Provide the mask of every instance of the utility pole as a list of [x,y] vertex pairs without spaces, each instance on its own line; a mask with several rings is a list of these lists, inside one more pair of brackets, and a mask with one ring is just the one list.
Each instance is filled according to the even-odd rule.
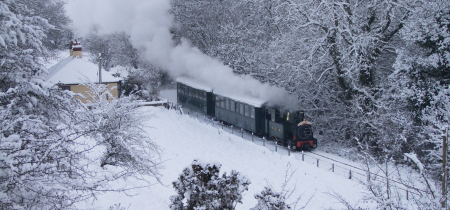
[[99,84],[103,83],[102,82],[101,67],[101,53],[99,53],[98,63],[99,71],[98,76],[99,74]]
[[446,208],[447,200],[446,190],[447,174],[447,167],[446,169],[447,161],[447,152],[448,146],[447,142],[448,136],[448,129],[447,127],[444,131],[443,129],[443,158],[442,165],[443,169],[442,186],[442,201],[441,206],[444,210]]

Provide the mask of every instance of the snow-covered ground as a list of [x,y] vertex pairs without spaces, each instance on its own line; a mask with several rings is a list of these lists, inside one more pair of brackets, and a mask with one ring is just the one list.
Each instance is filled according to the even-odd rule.
[[[215,127],[201,118],[197,119],[191,116],[181,115],[173,110],[168,110],[161,107],[141,107],[142,111],[153,115],[147,123],[149,127],[148,134],[162,149],[162,157],[164,169],[161,170],[162,177],[161,184],[156,184],[149,188],[135,189],[127,193],[135,196],[128,196],[123,193],[110,192],[97,197],[95,201],[81,203],[77,206],[83,208],[105,209],[115,204],[119,204],[127,209],[169,209],[170,202],[169,197],[176,194],[171,183],[176,180],[182,169],[189,166],[195,158],[203,161],[218,162],[222,164],[221,172],[228,172],[236,170],[242,173],[251,180],[251,184],[245,194],[242,204],[238,204],[237,209],[248,209],[255,206],[256,202],[254,195],[260,192],[265,186],[270,185],[279,191],[285,178],[286,171],[289,167],[296,172],[288,185],[290,190],[296,187],[295,193],[288,201],[292,201],[299,196],[302,196],[299,205],[305,205],[310,197],[311,200],[305,209],[342,209],[346,208],[329,194],[338,193],[352,205],[360,203],[356,206],[365,207],[374,207],[374,203],[364,203],[360,201],[367,192],[356,180],[334,173],[327,169],[318,167],[310,161],[302,161],[299,157],[300,153],[289,156],[281,149],[276,152],[269,145],[263,146],[259,143],[243,139],[240,136],[223,131],[220,127]],[[135,186],[140,184],[132,180],[123,180],[119,185],[126,184],[130,186]]]

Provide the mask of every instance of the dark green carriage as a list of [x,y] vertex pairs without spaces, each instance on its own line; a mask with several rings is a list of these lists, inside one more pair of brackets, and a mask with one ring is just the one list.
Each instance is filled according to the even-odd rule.
[[214,110],[213,101],[214,99],[212,91],[196,88],[191,87],[181,82],[177,82],[177,96],[178,104],[182,105],[182,107],[186,108],[193,111],[198,112],[204,115],[208,115],[213,116],[214,114]]
[[251,132],[258,136],[264,135],[264,108],[260,105],[247,103],[219,95],[215,94],[215,117],[219,120],[226,123],[234,126]]

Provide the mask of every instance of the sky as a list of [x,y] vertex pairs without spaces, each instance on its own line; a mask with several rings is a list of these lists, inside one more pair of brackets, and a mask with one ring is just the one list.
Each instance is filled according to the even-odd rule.
[[169,29],[173,26],[173,18],[169,12],[171,6],[169,0],[68,0],[66,7],[67,12],[73,21],[73,28],[77,37],[82,37],[95,29],[101,34],[105,34],[117,32],[124,32],[129,34],[133,46],[139,49],[145,49],[145,57],[150,61],[166,69],[173,78],[181,76],[188,76],[202,81],[209,85],[219,92],[228,92],[234,95],[248,95],[262,99],[275,104],[295,107],[293,98],[288,96],[284,89],[261,83],[250,76],[246,75],[239,76],[234,74],[231,68],[225,65],[219,60],[208,56],[203,53],[197,48],[192,46],[189,41],[184,39],[180,45],[175,45],[171,37]]

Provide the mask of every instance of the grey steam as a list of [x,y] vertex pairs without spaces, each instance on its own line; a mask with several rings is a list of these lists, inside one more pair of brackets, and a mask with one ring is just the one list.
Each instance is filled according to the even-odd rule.
[[187,40],[183,40],[180,45],[175,45],[172,40],[169,30],[173,24],[173,17],[169,14],[170,4],[170,0],[69,0],[66,6],[67,11],[73,21],[73,27],[80,37],[85,35],[91,30],[93,26],[96,26],[100,33],[126,32],[130,35],[133,46],[137,48],[144,48],[146,58],[152,62],[168,70],[170,75],[175,78],[181,76],[187,76],[203,82],[220,92],[227,92],[231,94],[238,94],[242,96],[249,96],[265,100],[273,104],[282,105],[287,102],[290,98],[285,90],[280,88],[261,83],[250,76],[243,76],[235,75],[232,70],[217,59],[209,57],[193,46]]

